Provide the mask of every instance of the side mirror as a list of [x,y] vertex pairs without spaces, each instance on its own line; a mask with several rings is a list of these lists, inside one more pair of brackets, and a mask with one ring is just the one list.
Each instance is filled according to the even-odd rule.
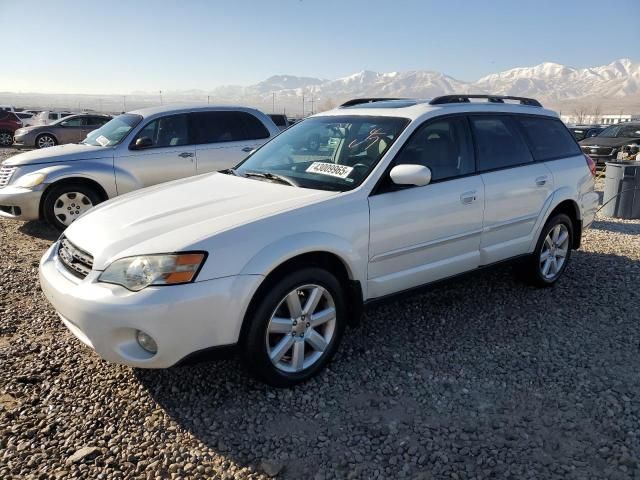
[[393,182],[397,185],[404,185],[423,186],[428,185],[431,181],[431,177],[432,177],[430,168],[422,165],[410,164],[405,164],[401,165],[398,165],[392,168],[390,172],[390,176]]
[[150,137],[141,137],[137,139],[136,140],[134,144],[134,149],[143,149],[151,147],[153,143]]

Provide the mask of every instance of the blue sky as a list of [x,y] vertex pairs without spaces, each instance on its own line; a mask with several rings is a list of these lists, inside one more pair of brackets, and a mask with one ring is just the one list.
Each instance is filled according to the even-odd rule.
[[0,91],[68,93],[126,93],[157,90],[208,89],[227,84],[252,84],[275,74],[336,78],[363,70],[398,71],[421,69],[438,70],[462,80],[472,80],[497,71],[549,61],[580,67],[605,64],[622,57],[640,60],[640,0],[568,0],[504,1],[442,0],[436,1],[320,0],[146,1],[0,0],[4,54],[0,70]]

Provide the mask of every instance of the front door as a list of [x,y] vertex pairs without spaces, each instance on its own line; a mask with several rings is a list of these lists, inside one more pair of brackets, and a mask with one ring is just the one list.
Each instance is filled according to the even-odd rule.
[[480,177],[475,174],[474,154],[466,118],[461,115],[431,121],[418,128],[389,167],[401,164],[418,164],[430,167],[432,174],[432,184],[420,187],[399,188],[393,185],[386,172],[379,192],[369,197],[370,215],[370,240],[368,278],[368,298],[375,298],[431,282],[476,268],[479,264],[479,250],[484,210],[484,186]]
[[[118,195],[134,189],[146,187],[168,181],[191,176],[196,174],[195,147],[190,137],[187,114],[178,114],[159,118],[151,121],[141,129],[131,143],[128,149],[115,157],[116,180],[118,187]],[[142,148],[136,148],[137,140],[146,145]]]

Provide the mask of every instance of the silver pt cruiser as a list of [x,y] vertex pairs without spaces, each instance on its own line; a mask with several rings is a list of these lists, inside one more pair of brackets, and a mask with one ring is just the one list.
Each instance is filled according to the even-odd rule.
[[64,229],[85,212],[97,204],[121,194],[168,181],[234,167],[253,150],[280,132],[271,119],[261,112],[250,108],[224,106],[177,106],[147,108],[120,115],[91,133],[80,143],[55,146],[16,155],[0,164],[0,216],[22,220],[44,219],[57,229]]

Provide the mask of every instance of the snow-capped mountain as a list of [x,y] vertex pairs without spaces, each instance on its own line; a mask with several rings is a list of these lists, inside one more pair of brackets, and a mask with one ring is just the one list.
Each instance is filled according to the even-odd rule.
[[490,93],[508,95],[531,96],[549,101],[557,101],[601,97],[605,100],[640,95],[640,64],[627,59],[620,59],[607,65],[587,68],[576,68],[549,62],[531,67],[516,68],[487,76],[472,82],[458,80],[442,73],[431,71],[416,71],[383,73],[364,71],[345,77],[333,80],[283,75],[274,76],[256,85],[247,87],[219,87],[211,93],[217,100],[266,102],[275,93],[279,104],[289,104],[305,95],[308,99],[312,98],[331,103],[336,103],[348,98],[385,96],[426,98],[451,93]]

